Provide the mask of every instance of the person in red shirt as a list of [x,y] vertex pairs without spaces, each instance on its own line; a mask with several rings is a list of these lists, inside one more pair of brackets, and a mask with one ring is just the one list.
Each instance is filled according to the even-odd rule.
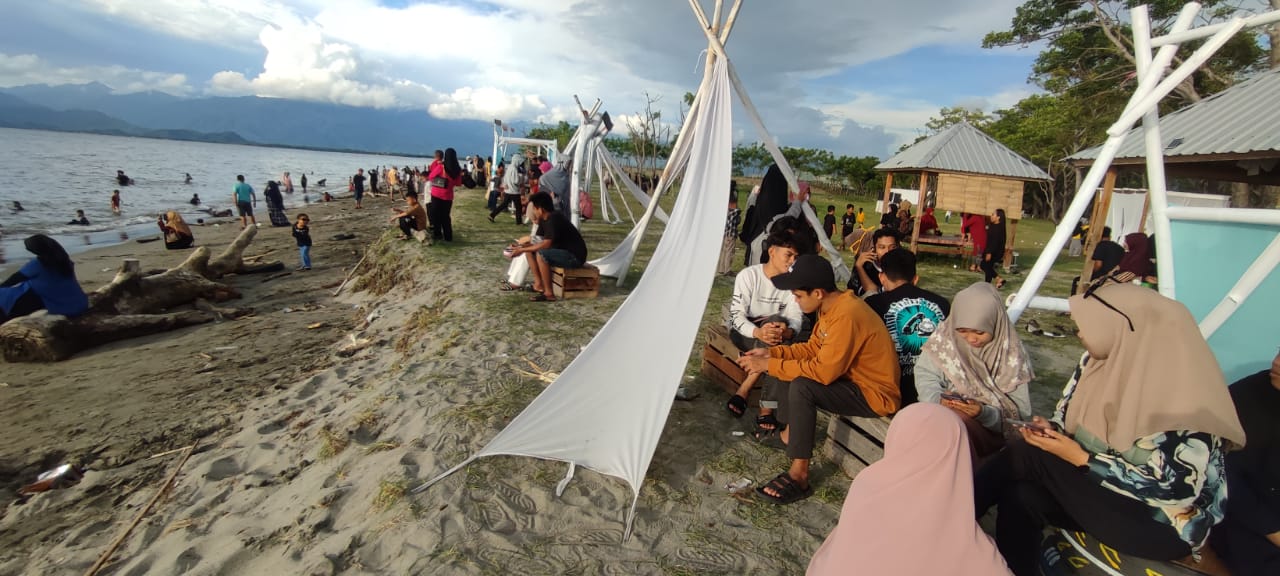
[[971,241],[975,258],[968,269],[971,271],[978,271],[978,261],[981,259],[986,247],[987,234],[986,233],[987,217],[981,214],[965,213],[962,218],[962,233],[966,240]]

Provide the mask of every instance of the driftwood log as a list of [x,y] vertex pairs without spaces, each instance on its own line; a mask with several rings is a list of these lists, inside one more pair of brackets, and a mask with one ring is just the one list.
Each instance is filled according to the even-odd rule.
[[[62,360],[78,352],[101,344],[163,332],[222,319],[233,319],[250,312],[242,309],[216,307],[213,303],[239,298],[240,292],[231,286],[215,281],[227,275],[275,271],[285,267],[279,262],[250,266],[244,262],[243,253],[256,234],[256,227],[247,227],[221,254],[212,258],[207,247],[199,247],[180,266],[155,274],[145,274],[138,260],[126,260],[112,282],[89,294],[89,312],[76,318],[40,313],[15,319],[0,326],[0,353],[6,362],[52,362]],[[193,304],[196,310],[176,311],[172,309]]]

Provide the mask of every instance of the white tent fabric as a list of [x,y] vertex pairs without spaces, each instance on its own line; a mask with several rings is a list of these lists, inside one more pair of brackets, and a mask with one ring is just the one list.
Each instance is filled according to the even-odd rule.
[[[1151,210],[1147,210],[1146,222],[1141,222],[1146,202],[1146,189],[1114,189],[1105,225],[1112,229],[1112,238],[1117,241],[1126,235],[1143,230],[1150,234],[1154,229]],[[1227,208],[1229,203],[1229,196],[1223,195],[1167,191],[1168,206],[1208,208]]]
[[[713,69],[701,109],[697,111],[698,129],[694,131],[684,188],[645,275],[616,313],[558,378],[482,450],[414,491],[418,493],[477,458],[498,455],[519,455],[569,462],[569,474],[556,490],[560,495],[578,465],[625,480],[633,490],[633,502],[627,514],[625,538],[629,538],[641,487],[682,377],[686,358],[693,346],[714,277],[725,213],[723,188],[731,175],[732,113],[726,62],[721,59]],[[636,342],[645,342],[644,353],[637,353]]]

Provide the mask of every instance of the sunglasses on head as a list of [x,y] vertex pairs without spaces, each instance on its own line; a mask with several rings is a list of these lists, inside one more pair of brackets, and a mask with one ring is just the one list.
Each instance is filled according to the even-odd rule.
[[1100,304],[1124,317],[1127,322],[1131,332],[1136,331],[1131,318],[1125,313],[1109,303],[1096,293],[1099,288],[1106,284],[1105,279],[1104,281],[1093,284],[1086,289],[1083,295],[1084,299],[1092,298],[1096,299]]

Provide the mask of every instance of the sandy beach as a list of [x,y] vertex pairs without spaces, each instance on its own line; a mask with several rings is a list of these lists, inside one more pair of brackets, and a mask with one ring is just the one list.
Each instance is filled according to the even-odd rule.
[[[505,241],[528,230],[503,217],[491,225],[484,217],[482,192],[461,192],[454,208],[457,243],[431,246],[395,240],[387,229],[388,199],[377,199],[358,212],[346,201],[308,208],[314,227],[316,269],[266,281],[257,275],[233,278],[253,316],[107,345],[53,365],[0,365],[0,423],[7,441],[0,449],[0,574],[82,574],[133,518],[178,463],[179,455],[150,456],[197,443],[170,492],[122,545],[103,574],[799,574],[836,520],[849,480],[830,462],[815,460],[815,497],[785,508],[727,493],[724,485],[745,477],[758,484],[786,466],[784,454],[733,433],[750,431],[750,419],[733,420],[723,413],[723,393],[698,373],[699,349],[690,351],[685,382],[699,397],[676,402],[642,489],[634,536],[620,543],[630,491],[622,481],[580,470],[561,498],[553,494],[564,465],[509,456],[480,460],[419,496],[406,491],[461,461],[486,443],[565,367],[625,298],[652,250],[644,249],[626,289],[607,280],[598,299],[539,304],[495,288],[507,262],[498,254]],[[77,270],[87,290],[109,281],[123,257],[140,257],[145,269],[175,266],[186,253],[166,253],[162,245],[129,243],[77,255]],[[79,484],[14,501],[16,488],[64,461],[88,470]],[[281,259],[292,269],[298,259],[287,230],[264,227],[245,254]],[[608,251],[630,228],[591,220],[582,227],[594,258]],[[197,227],[197,241],[215,248],[229,242],[239,226]],[[732,288],[732,278],[719,278],[703,319],[715,323]],[[336,299],[330,294],[368,247],[368,256],[351,289]],[[1051,407],[1062,367],[1054,367],[1037,396],[1037,408]],[[1074,352],[1048,347],[1035,353],[1058,364]],[[327,240],[337,233],[356,234],[352,241]]]

